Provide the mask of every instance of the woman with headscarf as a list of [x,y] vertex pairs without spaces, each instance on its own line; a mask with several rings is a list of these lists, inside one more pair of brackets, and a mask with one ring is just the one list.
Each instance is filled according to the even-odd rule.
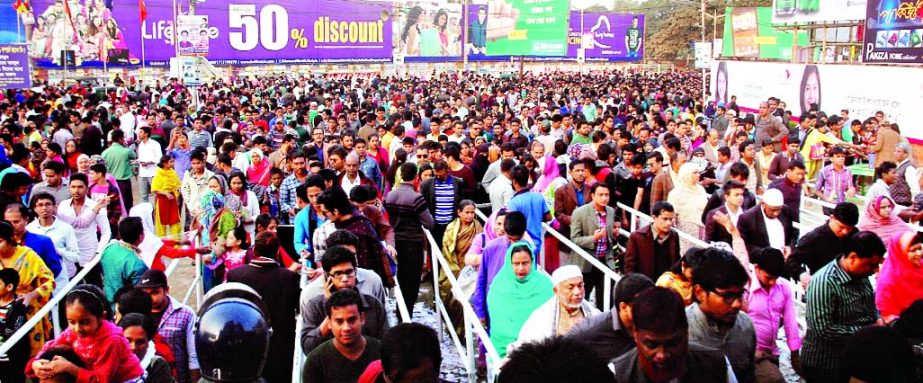
[[157,236],[160,237],[179,234],[182,228],[182,224],[180,220],[178,199],[181,185],[181,181],[176,173],[173,169],[174,163],[173,157],[167,154],[161,157],[156,173],[151,182],[151,193],[155,195],[154,202],[155,224]]
[[[676,229],[697,237],[701,237],[704,226],[702,222],[701,217],[709,196],[699,182],[698,164],[686,163],[680,167],[677,177],[679,181],[669,193],[667,200],[674,208],[676,213]],[[681,252],[685,252],[692,245],[683,239],[681,245]]]
[[507,353],[507,347],[517,339],[522,326],[534,310],[543,304],[553,296],[553,288],[550,278],[537,270],[534,259],[533,248],[527,242],[519,241],[510,246],[504,259],[504,264],[491,283],[487,297],[487,306],[490,323],[490,338],[500,357],[504,358]]
[[910,228],[908,224],[899,218],[895,210],[895,203],[890,197],[882,195],[867,204],[865,213],[861,218],[857,226],[860,231],[871,231],[877,234],[881,238],[883,242],[888,243],[894,235],[902,233]]
[[224,277],[219,256],[224,253],[224,239],[229,231],[233,229],[237,224],[234,214],[226,204],[226,198],[215,189],[220,189],[219,179],[223,180],[222,176],[213,176],[209,181],[209,190],[201,197],[200,204],[203,211],[200,217],[200,222],[202,245],[211,247],[212,253],[205,256],[203,260],[206,266],[203,275],[203,280],[206,292],[217,285]]
[[255,227],[254,225],[255,219],[260,213],[259,201],[255,193],[247,188],[247,179],[243,173],[235,170],[230,173],[229,180],[229,184],[228,195],[236,197],[240,202],[240,209],[233,210],[235,215],[244,227],[251,240],[255,237]]
[[903,232],[893,235],[888,243],[888,255],[883,264],[877,278],[876,295],[876,305],[880,311],[881,317],[887,320],[899,314],[917,300],[923,298],[923,242],[923,236],[913,230],[907,230]]
[[[554,217],[554,198],[555,192],[558,188],[567,184],[567,179],[561,176],[561,166],[557,163],[556,158],[549,154],[541,157],[544,163],[542,173],[534,184],[532,191],[540,194],[543,196],[550,211],[551,216]],[[558,250],[558,241],[553,235],[546,235],[544,239],[546,257],[544,267],[549,273],[552,272],[560,266],[560,254]]]
[[269,186],[271,163],[267,159],[259,148],[255,147],[250,150],[251,163],[246,172],[249,182],[253,185],[259,185],[265,188]]

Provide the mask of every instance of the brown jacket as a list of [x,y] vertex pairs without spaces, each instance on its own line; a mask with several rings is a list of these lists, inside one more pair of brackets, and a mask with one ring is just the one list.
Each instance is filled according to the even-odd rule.
[[[668,247],[668,254],[667,259],[658,260],[655,263],[655,252],[653,230],[649,224],[631,233],[629,240],[622,267],[622,274],[634,272],[643,274],[655,281],[663,272],[668,271],[673,264],[680,259],[679,238],[677,234],[671,231],[665,243]],[[655,266],[659,263],[661,267]]]
[[651,189],[651,195],[650,206],[653,207],[656,202],[667,200],[669,193],[674,187],[669,168],[667,170],[658,175],[653,179]]
[[890,128],[880,127],[877,133],[877,138],[875,143],[870,150],[875,153],[875,162],[874,164],[876,168],[882,163],[886,161],[894,162],[893,153],[896,146],[901,140],[900,134]]
[[[572,215],[578,207],[574,182],[568,182],[567,184],[556,189],[554,195],[554,210],[555,218],[560,224],[559,232],[570,236],[571,228]],[[584,183],[583,190],[583,200],[584,204],[592,202],[592,197],[589,186]],[[566,246],[562,246],[559,250],[567,250]]]

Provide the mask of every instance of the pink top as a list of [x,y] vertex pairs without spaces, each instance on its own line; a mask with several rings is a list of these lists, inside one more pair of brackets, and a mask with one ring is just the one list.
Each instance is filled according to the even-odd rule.
[[[224,255],[224,264],[227,272],[245,264],[245,258],[247,251],[245,250],[239,250],[235,251],[227,251]],[[227,273],[224,274],[227,275]]]
[[794,298],[789,282],[780,278],[774,286],[768,291],[760,284],[755,273],[750,272],[751,278],[748,288],[750,294],[747,312],[753,323],[756,333],[756,350],[779,355],[776,345],[776,340],[780,321],[783,325],[789,350],[800,350],[802,343],[802,338],[799,331],[794,304]]

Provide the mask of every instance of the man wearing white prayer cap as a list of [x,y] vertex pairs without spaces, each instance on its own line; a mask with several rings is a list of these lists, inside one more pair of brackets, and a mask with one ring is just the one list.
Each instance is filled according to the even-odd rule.
[[517,341],[510,345],[510,351],[524,343],[538,341],[548,337],[565,335],[578,323],[589,317],[600,313],[596,307],[585,300],[585,289],[583,277],[580,267],[573,265],[567,265],[559,268],[552,273],[551,279],[553,286],[554,296],[532,313],[521,329]]
[[752,256],[756,251],[766,247],[772,247],[782,251],[786,259],[791,251],[791,247],[797,238],[797,233],[794,229],[790,212],[785,206],[782,193],[777,189],[768,189],[763,193],[761,203],[745,211],[738,219],[737,227],[747,247],[748,253]]

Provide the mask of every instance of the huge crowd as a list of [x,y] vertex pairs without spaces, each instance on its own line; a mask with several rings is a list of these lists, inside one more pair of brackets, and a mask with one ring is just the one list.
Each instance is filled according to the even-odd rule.
[[[809,382],[919,382],[923,284],[923,236],[914,229],[923,212],[922,184],[908,141],[882,111],[870,117],[812,110],[794,118],[783,101],[770,96],[755,110],[701,99],[702,79],[695,72],[616,70],[584,74],[573,72],[524,73],[513,77],[468,73],[441,73],[429,77],[291,76],[242,77],[188,89],[174,79],[146,84],[116,77],[113,89],[71,84],[7,90],[0,99],[0,345],[56,295],[65,294],[60,310],[43,317],[0,361],[0,382],[106,382],[291,381],[294,353],[304,352],[303,382],[437,382],[442,358],[435,331],[419,324],[390,325],[387,298],[396,284],[407,307],[415,307],[433,252],[444,255],[459,286],[454,291],[444,274],[439,281],[441,298],[458,332],[465,322],[463,306],[471,305],[503,362],[500,382],[784,382],[784,365]],[[163,258],[201,259],[202,288],[207,292],[242,283],[260,295],[259,313],[271,324],[272,337],[247,336],[258,329],[231,323],[218,335],[200,321],[216,304],[195,313],[171,292]],[[265,366],[255,353],[203,354],[223,336],[228,344],[265,343]],[[827,221],[814,228],[802,225],[802,199],[822,200]],[[598,263],[621,275],[605,308],[605,274]],[[570,240],[561,242],[542,227],[544,223]],[[81,283],[66,293],[61,289],[79,274]],[[291,341],[301,317],[300,349]],[[872,180],[852,171],[875,168]],[[484,223],[475,216],[478,208],[490,215]],[[54,338],[54,325],[66,328]]]

